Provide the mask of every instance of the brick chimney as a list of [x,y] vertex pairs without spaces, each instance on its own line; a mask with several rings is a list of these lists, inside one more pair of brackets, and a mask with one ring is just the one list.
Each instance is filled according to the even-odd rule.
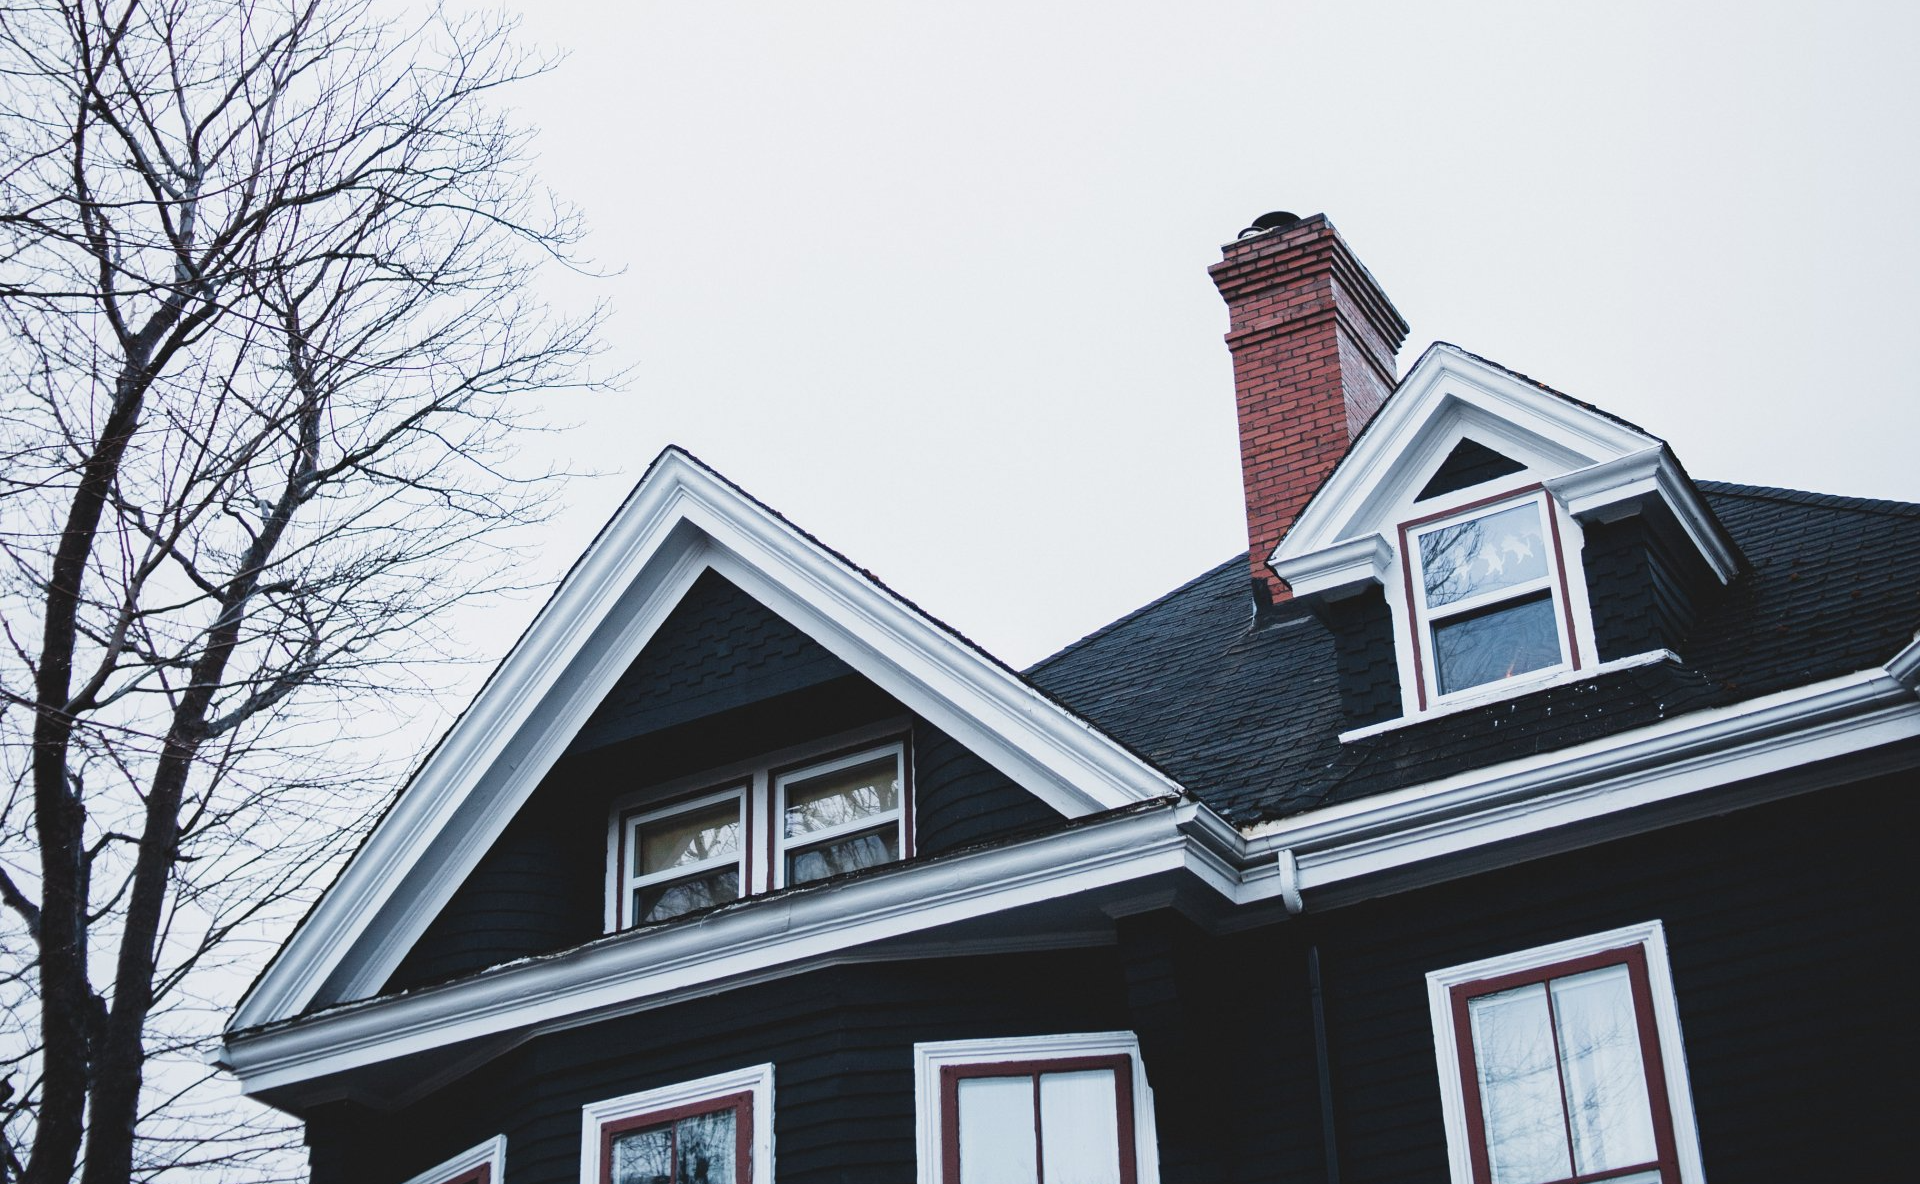
[[1284,602],[1291,594],[1265,562],[1303,508],[1397,382],[1395,356],[1409,328],[1324,214],[1306,218],[1275,212],[1261,217],[1223,250],[1223,261],[1208,270],[1230,311],[1229,346],[1233,360],[1255,604]]

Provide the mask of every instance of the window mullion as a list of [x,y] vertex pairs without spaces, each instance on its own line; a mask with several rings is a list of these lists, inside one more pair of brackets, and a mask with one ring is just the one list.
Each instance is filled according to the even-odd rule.
[[1559,1100],[1561,1104],[1567,1151],[1567,1164],[1570,1177],[1580,1175],[1575,1143],[1571,1125],[1570,1106],[1564,1070],[1564,1051],[1561,1044],[1551,979],[1542,979],[1541,983],[1546,1001],[1549,1024],[1549,1033],[1553,1048]]
[[1033,1090],[1033,1121],[1035,1137],[1035,1152],[1036,1184],[1045,1184],[1044,1153],[1044,1129],[1042,1115],[1041,1090],[1041,1072],[1035,1071],[1031,1078]]

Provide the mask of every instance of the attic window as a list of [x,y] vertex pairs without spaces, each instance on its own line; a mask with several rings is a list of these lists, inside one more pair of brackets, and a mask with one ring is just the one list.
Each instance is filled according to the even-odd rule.
[[621,925],[656,921],[735,900],[742,894],[742,859],[745,849],[747,785],[739,785],[650,809],[629,811],[622,817],[620,841],[623,883],[620,905]]
[[677,780],[648,786],[622,796],[612,807],[608,839],[606,929],[611,932],[717,907],[759,893],[805,884],[909,858],[913,853],[912,748],[899,722],[890,722]]
[[897,860],[906,842],[904,800],[904,746],[896,744],[881,750],[852,753],[774,775],[781,857],[777,862],[782,886],[791,886]]
[[1581,665],[1568,605],[1566,572],[1555,511],[1545,492],[1535,488],[1415,520],[1401,527],[1420,707],[1489,684]]

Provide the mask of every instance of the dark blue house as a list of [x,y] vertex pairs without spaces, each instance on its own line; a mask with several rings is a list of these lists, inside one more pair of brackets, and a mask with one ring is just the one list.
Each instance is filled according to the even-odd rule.
[[251,1094],[305,1121],[315,1184],[1387,1184],[1679,1184],[1909,1179],[1899,1078],[1915,1031],[1897,967],[1920,766],[1920,506],[1694,480],[1658,436],[1458,348],[1437,344],[1400,376],[1405,323],[1324,217],[1264,216],[1211,271],[1229,306],[1251,549],[1023,672],[1004,666],[686,453],[663,453],[238,1009],[221,1055]]

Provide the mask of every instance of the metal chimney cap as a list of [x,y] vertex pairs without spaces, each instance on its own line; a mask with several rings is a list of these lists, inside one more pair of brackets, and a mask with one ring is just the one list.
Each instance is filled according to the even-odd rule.
[[1285,211],[1273,211],[1261,215],[1254,219],[1250,225],[1238,233],[1237,239],[1244,239],[1289,227],[1301,221],[1300,215]]

